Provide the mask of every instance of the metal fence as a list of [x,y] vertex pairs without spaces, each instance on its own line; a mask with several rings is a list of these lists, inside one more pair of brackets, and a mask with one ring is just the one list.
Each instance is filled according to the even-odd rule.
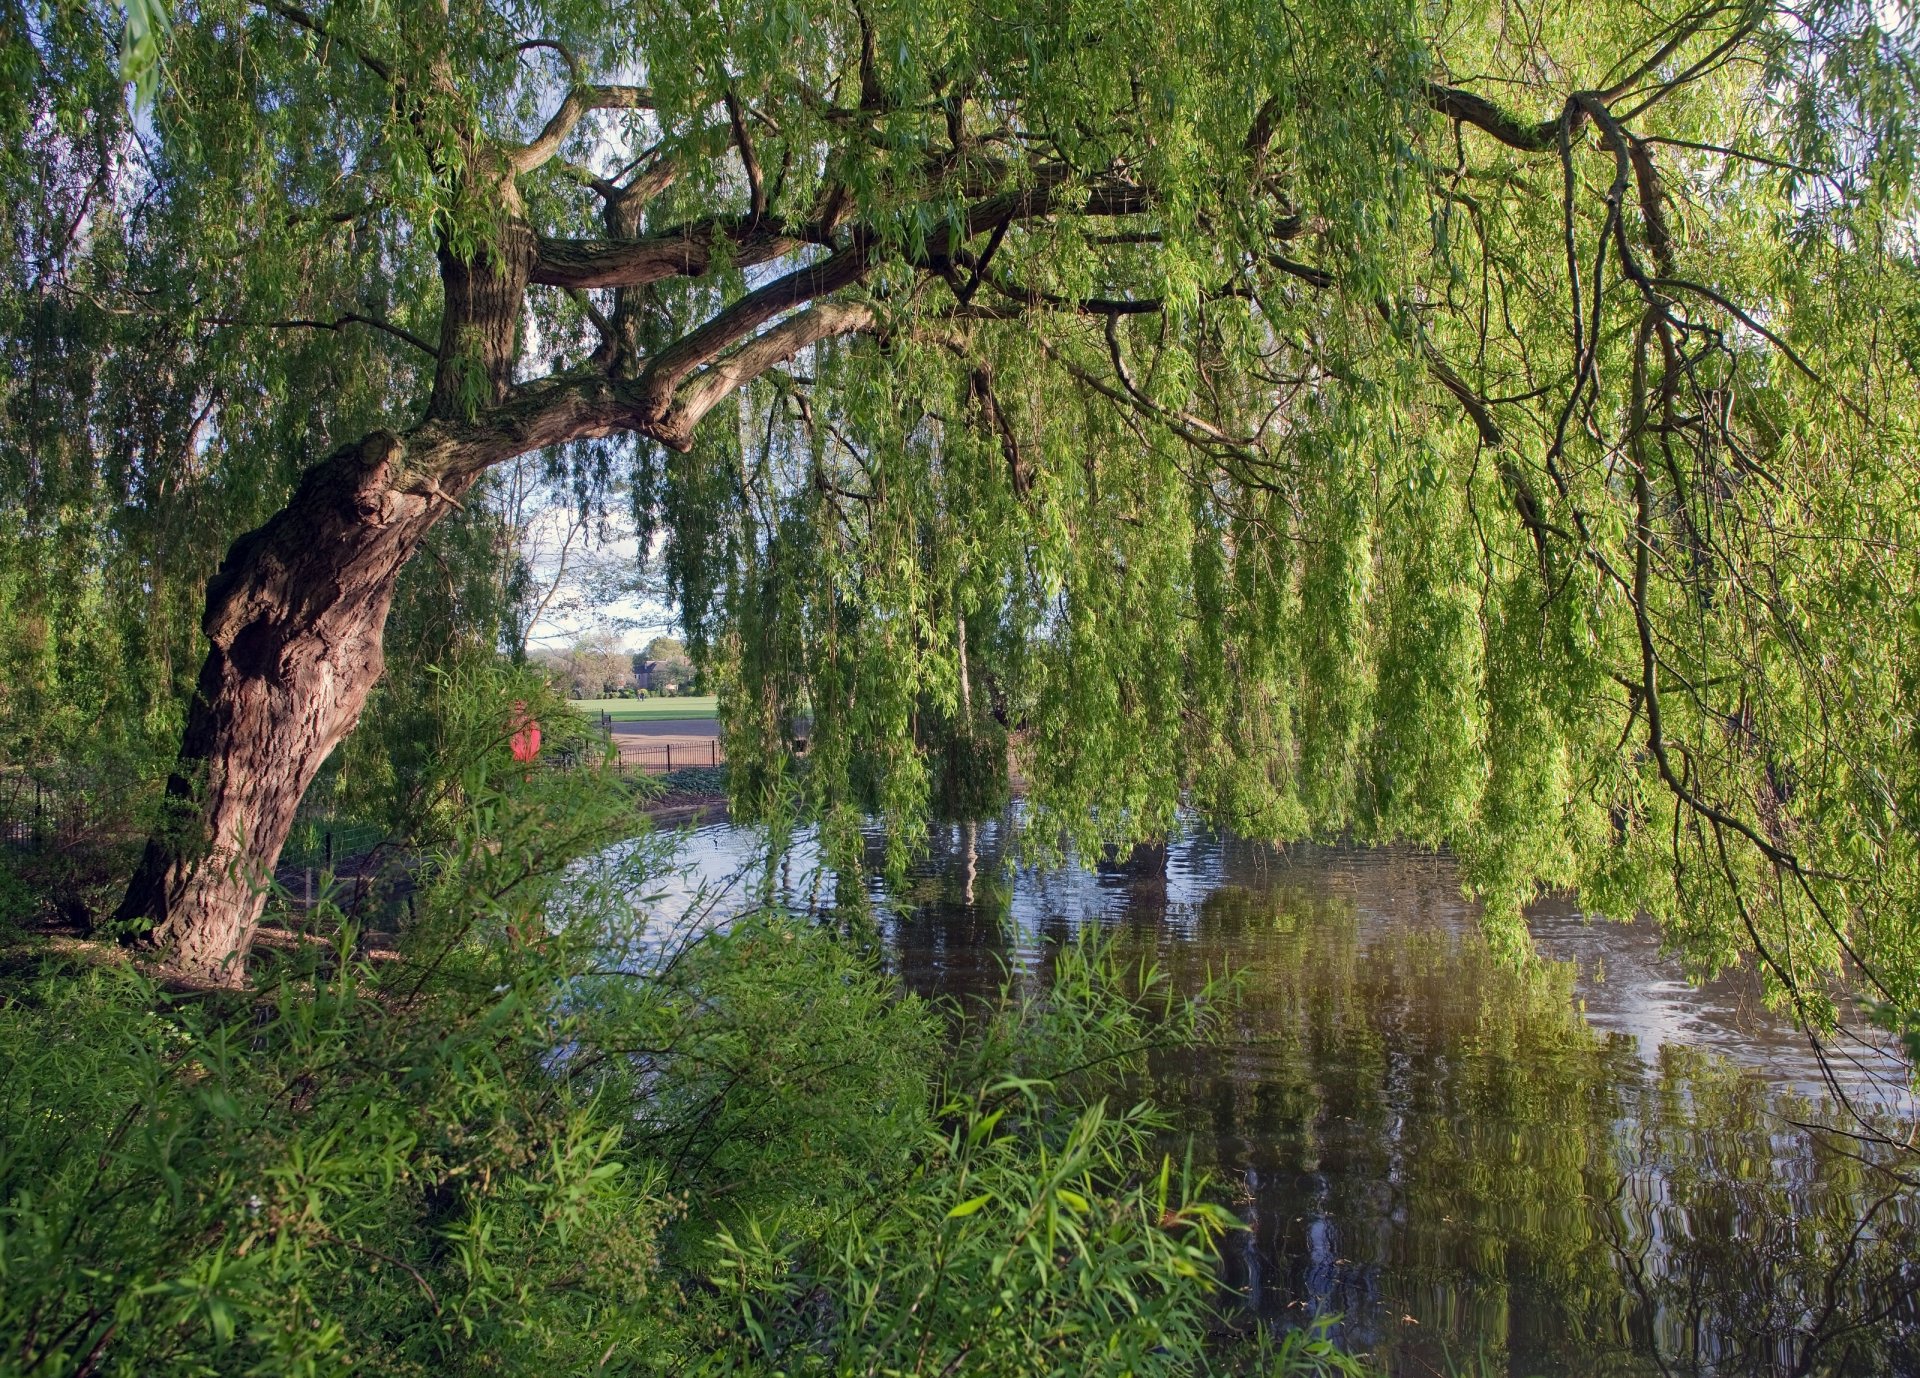
[[387,831],[379,825],[335,816],[322,805],[299,813],[281,854],[279,868],[333,870],[336,861],[363,855],[389,839]]
[[50,828],[49,803],[45,789],[40,781],[17,772],[0,773],[0,842],[20,847],[35,846],[44,840]]
[[108,764],[37,763],[31,767],[0,762],[0,844],[27,849],[68,849],[96,842],[121,840],[140,828],[142,805],[148,801],[148,789],[137,773]]
[[619,770],[624,773],[668,774],[680,769],[716,767],[726,763],[726,754],[719,740],[671,742],[637,742],[630,738],[622,739],[616,735],[615,742],[619,752]]

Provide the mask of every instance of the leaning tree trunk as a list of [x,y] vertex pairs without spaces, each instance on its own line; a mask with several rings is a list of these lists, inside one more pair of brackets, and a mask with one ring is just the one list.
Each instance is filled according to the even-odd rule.
[[[426,427],[403,436],[380,431],[336,452],[307,472],[287,505],[263,526],[236,541],[209,587],[203,627],[210,642],[168,790],[169,818],[150,838],[117,917],[131,928],[141,925],[181,970],[204,979],[237,982],[277,861],[301,799],[330,752],[352,728],[383,668],[382,635],[399,573],[435,523],[453,508],[487,461],[469,462],[443,434],[429,445],[424,430],[501,401],[511,380],[517,324],[535,249],[531,232],[512,224],[493,248],[467,261],[442,253],[443,313],[439,359]],[[494,446],[500,458],[517,446]]]
[[209,587],[204,627],[210,642],[168,792],[171,817],[149,840],[120,910],[121,921],[151,921],[150,937],[186,972],[205,978],[236,980],[297,806],[327,756],[353,726],[383,667],[382,633],[399,572],[449,503],[396,492],[391,471],[403,450],[397,438],[381,432],[329,457],[306,475],[289,504],[263,527],[237,540]]

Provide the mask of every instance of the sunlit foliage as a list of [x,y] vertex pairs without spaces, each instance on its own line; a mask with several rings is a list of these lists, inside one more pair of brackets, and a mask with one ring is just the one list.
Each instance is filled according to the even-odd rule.
[[[88,544],[148,521],[187,521],[211,551],[337,438],[388,426],[416,449],[418,490],[551,439],[587,479],[631,457],[642,522],[660,530],[692,647],[723,691],[736,806],[746,815],[813,814],[846,860],[863,812],[887,816],[903,861],[932,809],[992,797],[1006,733],[1047,835],[1092,848],[1164,833],[1179,802],[1257,835],[1403,837],[1453,846],[1510,944],[1521,904],[1545,888],[1575,888],[1600,912],[1653,915],[1700,969],[1750,959],[1817,1020],[1833,974],[1849,968],[1903,1021],[1920,1005],[1913,696],[1916,333],[1914,20],[1906,5],[1602,4],[1533,13],[1494,3],[972,4],[256,6],[211,0],[174,9],[136,116],[118,84],[118,9],[12,10],[7,60],[38,94],[6,106],[14,263],[7,304],[12,380],[5,437],[28,532],[5,547],[10,659],[79,636],[129,567]],[[442,278],[495,260],[529,265],[512,388],[489,376],[479,335],[434,331]],[[206,469],[194,492],[232,497],[189,520],[118,475],[162,474],[160,456]],[[57,585],[71,610],[31,617],[27,570],[55,546],[87,576]],[[191,581],[132,583],[185,608]],[[807,770],[788,760],[797,717],[811,724]]]

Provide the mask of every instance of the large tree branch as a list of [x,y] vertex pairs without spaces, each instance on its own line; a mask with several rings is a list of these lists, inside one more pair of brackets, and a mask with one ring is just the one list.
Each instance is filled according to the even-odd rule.
[[[1563,124],[1569,138],[1580,130],[1589,100],[1609,103],[1654,72],[1685,43],[1701,31],[1724,7],[1710,6],[1681,21],[1667,38],[1632,70],[1603,89],[1577,92],[1570,95],[1559,116],[1536,122],[1524,120],[1477,93],[1435,82],[1426,83],[1426,104],[1446,118],[1472,125],[1500,142],[1523,152],[1546,152],[1557,148]],[[1698,74],[1692,67],[1674,83],[1683,83]]]
[[791,231],[740,220],[709,220],[636,240],[540,238],[531,284],[581,289],[643,286],[672,277],[703,275],[722,261],[737,267],[752,267],[783,257],[806,241]]
[[1426,89],[1427,104],[1446,118],[1473,125],[1502,143],[1521,151],[1544,152],[1556,147],[1561,125],[1568,120],[1578,121],[1583,117],[1577,105],[1571,101],[1561,115],[1538,123],[1524,121],[1482,96],[1462,89],[1429,82]]
[[593,373],[551,377],[514,389],[504,401],[471,420],[432,418],[405,434],[409,489],[432,493],[443,484],[453,485],[494,466],[533,451],[578,441],[645,430],[635,400],[636,384]]
[[699,374],[670,408],[663,411],[647,380],[623,380],[596,374],[556,376],[516,388],[505,401],[471,420],[432,418],[402,437],[406,452],[404,490],[433,496],[489,468],[535,450],[619,434],[646,435],[680,450],[686,449],[701,418],[729,394],[805,348],[828,338],[871,328],[876,317],[872,307],[860,303],[824,302],[791,316]]
[[1114,217],[1145,213],[1152,206],[1148,189],[1131,183],[1111,182],[1095,185],[1086,191],[1083,198],[1068,194],[1066,170],[1049,171],[1038,177],[1032,185],[989,196],[975,203],[967,212],[962,226],[963,238],[970,239],[993,228],[1002,221],[1032,219],[1054,214],[1067,214],[1091,217]]
[[[823,243],[832,238],[832,228],[824,223],[773,225],[748,216],[710,219],[638,240],[541,238],[531,280],[533,284],[577,288],[640,286],[672,277],[702,275],[721,261],[716,252],[726,246],[728,263],[745,268],[773,260],[807,243]],[[1151,206],[1146,189],[1127,183],[1104,183],[1083,193],[1067,193],[1067,173],[1048,169],[1031,185],[980,199],[967,210],[959,228],[962,241],[991,231],[1003,223],[1059,213],[1106,217],[1140,214]],[[876,238],[855,228],[854,240]]]
[[866,272],[872,257],[864,245],[857,245],[778,278],[741,298],[702,326],[689,333],[652,359],[639,382],[652,414],[664,415],[677,385],[691,373],[786,310],[854,283]]
[[582,85],[573,88],[537,137],[528,144],[507,149],[507,157],[515,172],[524,173],[540,167],[554,156],[587,111],[601,109],[651,109],[653,104],[651,94],[644,88],[622,85]]
[[711,408],[740,387],[813,344],[835,336],[870,329],[876,320],[874,310],[864,303],[822,302],[787,319],[698,375],[673,404],[655,434],[664,443],[678,449],[688,448],[694,428]]

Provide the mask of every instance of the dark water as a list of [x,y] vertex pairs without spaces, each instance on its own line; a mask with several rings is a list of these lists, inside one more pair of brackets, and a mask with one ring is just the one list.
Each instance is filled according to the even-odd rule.
[[[1241,1324],[1291,1325],[1338,1314],[1337,1337],[1395,1374],[1920,1374],[1920,1201],[1871,1164],[1886,1155],[1821,1123],[1860,1129],[1843,1104],[1895,1126],[1914,1117],[1895,1064],[1871,1048],[1843,1044],[1823,1064],[1800,1033],[1761,1006],[1753,983],[1732,979],[1691,987],[1644,926],[1587,923],[1571,906],[1541,906],[1531,924],[1542,961],[1519,968],[1490,953],[1448,858],[1397,850],[1277,849],[1200,834],[1175,841],[1162,877],[1012,870],[1001,864],[1012,822],[947,829],[885,923],[890,960],[909,989],[961,999],[990,994],[1006,979],[1044,983],[1049,945],[1097,923],[1129,957],[1151,955],[1189,990],[1226,966],[1244,973],[1246,987],[1223,1045],[1161,1058],[1152,1068],[1153,1092],[1249,1229],[1228,1239],[1225,1270]],[[754,833],[718,825],[693,831],[681,853],[704,882],[759,873],[787,902],[804,906],[830,894],[804,840],[769,869]]]

